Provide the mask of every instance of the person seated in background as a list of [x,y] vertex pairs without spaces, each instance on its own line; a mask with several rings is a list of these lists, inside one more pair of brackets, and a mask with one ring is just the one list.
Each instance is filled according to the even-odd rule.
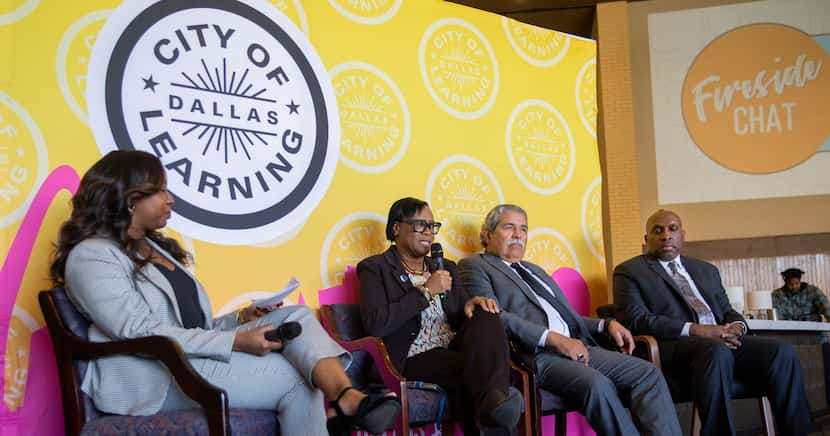
[[[72,303],[91,321],[89,340],[101,342],[157,335],[169,337],[179,344],[194,369],[210,383],[225,390],[230,407],[276,410],[283,435],[347,435],[355,425],[376,433],[390,429],[400,411],[399,399],[381,395],[367,395],[353,387],[343,369],[352,357],[329,337],[307,306],[257,308],[252,306],[213,319],[207,293],[186,268],[193,260],[178,242],[159,233],[170,217],[173,198],[166,188],[166,174],[158,157],[141,151],[113,151],[102,158],[86,172],[72,201],[71,217],[60,227],[51,273],[55,286],[65,286]],[[101,412],[126,415],[150,415],[158,412],[200,407],[182,392],[163,363],[130,354],[91,360],[81,385]],[[287,322],[297,322],[301,328],[300,336],[273,341],[266,339],[266,333]],[[331,400],[328,411],[321,407],[324,393]]]
[[446,390],[452,410],[461,411],[461,427],[465,434],[479,434],[477,423],[486,428],[501,428],[505,433],[516,426],[523,407],[522,397],[509,389],[509,351],[507,339],[498,318],[499,308],[493,299],[478,296],[470,298],[458,279],[454,262],[444,259],[442,270],[437,260],[427,256],[441,223],[435,221],[428,203],[414,198],[402,198],[390,207],[386,228],[386,238],[393,243],[385,252],[362,260],[357,266],[360,294],[360,307],[365,330],[370,335],[382,338],[388,350],[390,360],[397,370],[408,379],[434,383]]
[[830,321],[830,304],[825,294],[817,287],[801,280],[804,272],[797,268],[789,268],[781,273],[785,285],[772,292],[773,306],[777,311],[778,318],[783,320],[822,321],[822,315],[826,321]]
[[[459,264],[459,273],[465,288],[472,294],[496,299],[501,307],[500,316],[509,336],[521,349],[527,364],[536,370],[539,386],[563,398],[567,407],[573,407],[583,414],[596,432],[603,435],[636,435],[641,433],[658,436],[680,435],[681,431],[667,385],[659,369],[647,361],[629,355],[634,347],[633,337],[621,324],[611,318],[600,320],[581,316],[576,313],[552,278],[539,266],[523,260],[528,236],[527,213],[516,205],[498,205],[487,214],[480,234],[485,253],[463,259]],[[605,334],[623,353],[598,347],[593,335]],[[630,398],[630,415],[620,399],[621,395]]]
[[731,401],[733,380],[737,378],[749,384],[764,386],[775,416],[776,430],[784,435],[804,435],[813,428],[799,361],[791,345],[769,338],[746,335],[748,327],[743,317],[730,305],[717,268],[706,261],[679,255],[686,235],[680,217],[672,211],[660,210],[648,217],[644,239],[646,253],[623,262],[615,268],[613,276],[614,302],[618,307],[619,318],[637,335],[653,335],[659,343],[662,368],[668,377],[689,385],[700,416],[703,435],[735,435]]

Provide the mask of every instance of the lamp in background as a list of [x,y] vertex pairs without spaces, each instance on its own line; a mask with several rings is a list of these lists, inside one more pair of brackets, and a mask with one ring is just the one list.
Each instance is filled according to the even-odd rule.
[[754,291],[746,294],[747,306],[748,310],[755,312],[759,319],[765,319],[774,320],[778,318],[772,304],[772,291]]
[[744,291],[743,287],[739,286],[733,286],[725,288],[728,299],[733,309],[739,313],[743,314],[745,307],[745,298]]

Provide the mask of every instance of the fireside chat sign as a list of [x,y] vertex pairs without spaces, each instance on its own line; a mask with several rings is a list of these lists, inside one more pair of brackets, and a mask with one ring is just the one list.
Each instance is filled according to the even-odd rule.
[[692,139],[707,156],[724,167],[743,173],[764,174],[779,172],[797,165],[812,156],[830,136],[830,124],[826,119],[826,105],[830,95],[830,74],[827,70],[828,54],[814,39],[797,29],[785,25],[764,23],[738,27],[717,37],[698,54],[688,71],[683,84],[682,107],[685,124]]

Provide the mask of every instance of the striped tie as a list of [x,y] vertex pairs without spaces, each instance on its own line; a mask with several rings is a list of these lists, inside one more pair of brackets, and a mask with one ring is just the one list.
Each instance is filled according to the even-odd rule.
[[712,312],[705,303],[695,296],[690,284],[686,278],[678,272],[677,265],[675,262],[670,262],[669,266],[671,270],[671,277],[680,290],[682,295],[691,309],[697,314],[698,319],[698,323],[703,324],[715,325],[717,323]]
[[578,321],[573,317],[565,306],[566,302],[562,302],[553,294],[549,291],[529,272],[518,263],[512,263],[510,266],[514,269],[537,296],[546,300],[561,317],[568,327],[571,337],[576,338],[581,338],[581,330]]

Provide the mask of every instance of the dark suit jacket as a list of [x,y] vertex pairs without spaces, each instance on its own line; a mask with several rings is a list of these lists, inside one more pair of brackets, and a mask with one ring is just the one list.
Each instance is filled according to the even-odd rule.
[[[360,305],[363,324],[367,334],[382,338],[386,345],[392,362],[399,371],[403,372],[408,351],[421,327],[421,311],[428,307],[428,303],[419,290],[411,283],[394,246],[385,252],[365,259],[358,264],[357,269],[360,287]],[[444,265],[453,278],[452,289],[446,292],[447,298],[442,300],[442,305],[452,329],[457,330],[464,317],[463,308],[469,298],[457,276],[455,263],[444,258]],[[428,257],[429,271],[434,272],[437,266]]]
[[[658,339],[679,339],[684,323],[697,321],[697,316],[685,301],[677,286],[656,258],[646,255],[641,255],[633,258],[617,266],[613,274],[614,302],[618,307],[618,317],[635,334],[653,335]],[[744,321],[743,317],[731,307],[722,284],[718,269],[714,265],[699,259],[681,256],[681,262],[712,311],[719,325],[736,321]]]

